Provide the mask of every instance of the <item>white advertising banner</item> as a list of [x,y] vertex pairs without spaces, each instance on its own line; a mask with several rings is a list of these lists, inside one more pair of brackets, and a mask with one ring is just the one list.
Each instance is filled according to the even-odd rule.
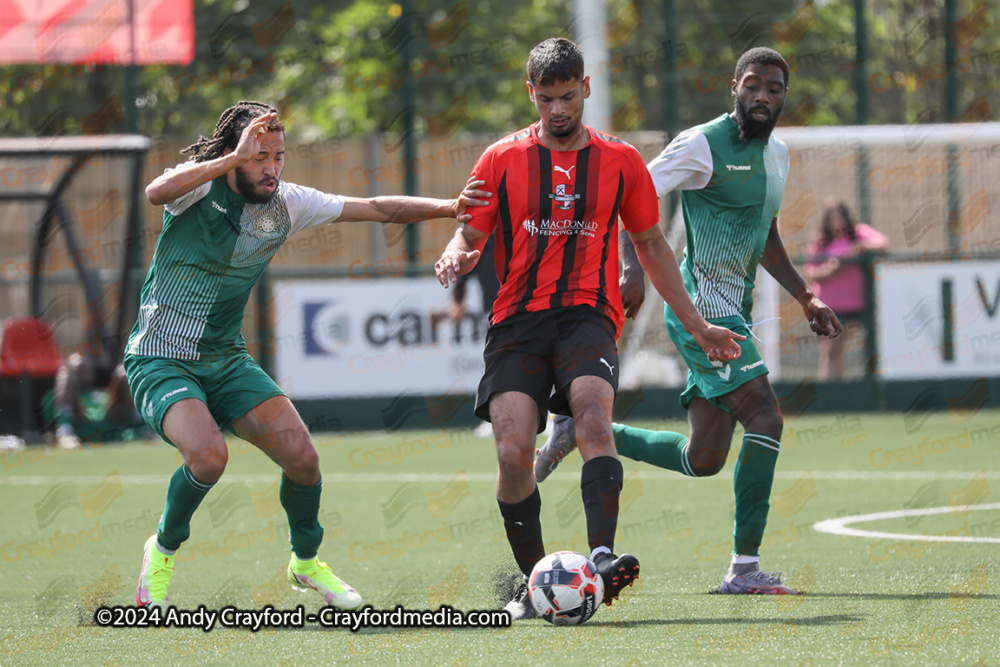
[[875,268],[878,309],[877,318],[877,335],[881,376],[886,379],[918,379],[972,377],[1000,375],[1000,261],[961,261],[949,263],[878,263]]
[[272,286],[276,369],[279,384],[292,398],[315,398],[373,396],[398,396],[405,393],[434,394],[474,394],[485,367],[482,358],[487,322],[480,310],[475,281],[469,281],[465,314],[457,322],[449,316],[451,290],[444,290],[434,277],[412,279],[276,281]]

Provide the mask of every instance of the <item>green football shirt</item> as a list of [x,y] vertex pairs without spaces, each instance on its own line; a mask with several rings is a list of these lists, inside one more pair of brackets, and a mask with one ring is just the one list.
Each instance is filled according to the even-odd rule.
[[648,166],[659,196],[680,189],[687,239],[681,269],[687,290],[702,316],[707,319],[737,316],[750,323],[756,269],[774,217],[779,210],[789,169],[789,153],[786,145],[772,135],[769,140],[740,141],[737,123],[727,114],[681,133]]
[[243,346],[244,341],[240,332],[245,308],[252,288],[280,246],[291,234],[316,224],[335,221],[342,213],[345,198],[282,181],[269,201],[264,204],[252,203],[230,188],[222,176],[165,205],[164,223],[141,294],[139,313],[127,345],[127,354],[198,361],[205,352],[220,352]]

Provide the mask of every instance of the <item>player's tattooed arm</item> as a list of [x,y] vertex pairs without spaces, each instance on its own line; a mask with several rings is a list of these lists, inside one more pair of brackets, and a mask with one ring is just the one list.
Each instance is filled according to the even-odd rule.
[[777,216],[772,221],[760,262],[761,266],[771,274],[785,290],[789,292],[800,304],[812,330],[819,335],[826,335],[832,338],[840,335],[842,327],[835,313],[816,297],[809,285],[791,262],[778,232]]
[[218,158],[202,162],[187,162],[157,177],[144,189],[149,202],[156,206],[168,204],[209,182],[245,164],[261,151],[259,136],[267,132],[266,125],[278,115],[270,112],[254,120],[244,129],[236,149]]

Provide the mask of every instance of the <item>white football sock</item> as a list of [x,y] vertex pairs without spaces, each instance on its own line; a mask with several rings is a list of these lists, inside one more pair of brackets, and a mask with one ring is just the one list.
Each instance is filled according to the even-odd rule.
[[612,554],[611,550],[605,546],[599,546],[592,551],[590,558],[591,561],[595,561],[597,556],[602,553]]
[[732,571],[734,565],[742,565],[755,564],[759,563],[759,557],[755,556],[751,556],[737,555],[734,554],[732,558],[730,569]]

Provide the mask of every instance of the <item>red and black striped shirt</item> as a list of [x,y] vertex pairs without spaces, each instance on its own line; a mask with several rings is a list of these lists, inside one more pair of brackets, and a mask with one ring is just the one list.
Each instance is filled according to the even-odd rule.
[[491,321],[495,324],[514,314],[579,305],[591,305],[612,319],[619,334],[624,320],[619,286],[618,217],[629,232],[640,233],[658,222],[659,210],[656,189],[639,153],[626,142],[588,127],[591,139],[587,146],[577,151],[552,151],[538,141],[536,124],[501,140],[486,150],[473,169],[472,176],[487,182],[484,188],[494,192],[489,206],[472,208],[473,219],[467,224],[487,234],[496,229],[495,264],[501,287],[493,308]]

